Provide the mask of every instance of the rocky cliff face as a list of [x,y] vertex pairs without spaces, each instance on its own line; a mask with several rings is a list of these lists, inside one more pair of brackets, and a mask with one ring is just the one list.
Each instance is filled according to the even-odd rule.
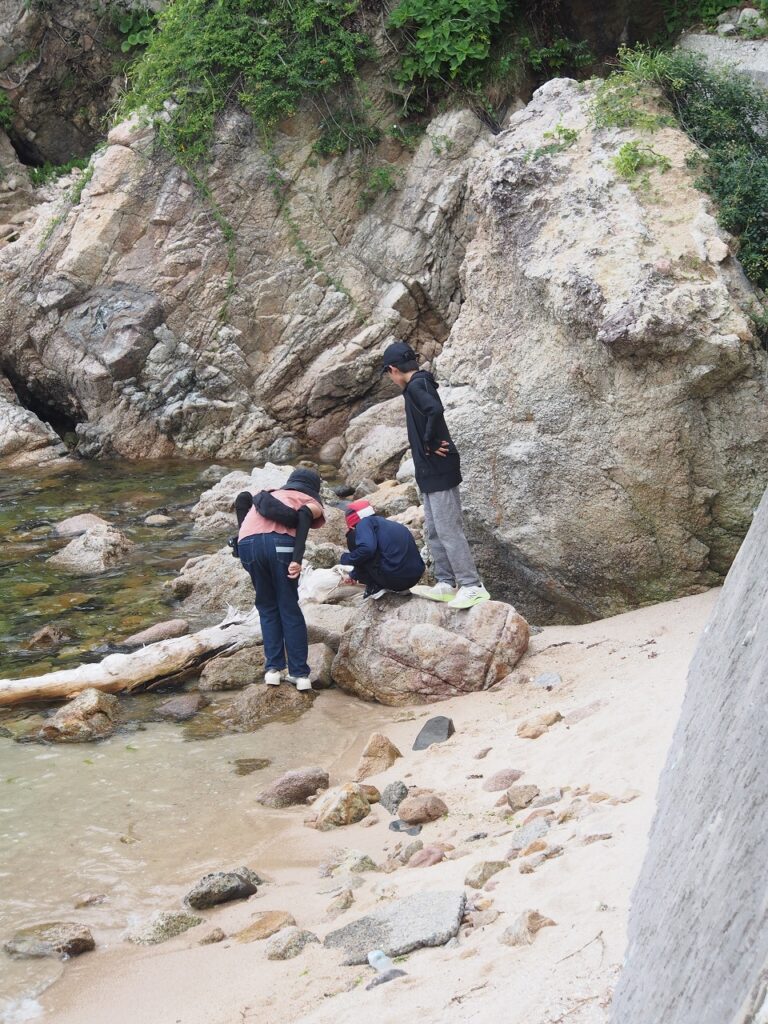
[[[349,477],[391,475],[406,447],[399,403],[378,375],[379,354],[391,336],[407,337],[436,367],[463,460],[469,529],[488,585],[535,620],[590,618],[709,586],[728,568],[768,474],[765,354],[747,316],[755,297],[683,161],[691,146],[680,132],[667,127],[644,141],[671,159],[671,170],[626,183],[611,162],[636,132],[591,127],[592,86],[561,80],[548,83],[496,138],[469,112],[444,113],[433,121],[413,155],[388,138],[378,147],[398,186],[363,208],[358,157],[322,160],[311,151],[318,121],[307,113],[293,120],[267,154],[244,119],[233,112],[221,129],[211,158],[211,202],[154,145],[151,129],[135,121],[115,127],[84,180],[75,178],[47,191],[47,202],[25,210],[17,238],[0,251],[0,366],[24,404],[50,421],[75,428],[82,454],[233,456],[284,461],[308,443],[340,458]],[[221,217],[233,227],[229,246],[220,229]]]

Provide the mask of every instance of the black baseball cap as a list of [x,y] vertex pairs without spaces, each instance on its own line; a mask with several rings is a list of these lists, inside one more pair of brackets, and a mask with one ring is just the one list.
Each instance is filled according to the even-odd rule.
[[418,355],[408,343],[402,341],[398,341],[388,345],[383,354],[382,361],[382,375],[391,366],[399,367],[410,362],[418,362]]

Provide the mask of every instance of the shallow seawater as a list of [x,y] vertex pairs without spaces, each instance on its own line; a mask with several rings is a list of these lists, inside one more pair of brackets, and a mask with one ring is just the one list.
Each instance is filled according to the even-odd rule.
[[[0,737],[0,889],[2,904],[1,940],[19,927],[53,920],[78,921],[91,928],[99,950],[125,941],[125,931],[155,910],[181,909],[182,896],[203,873],[245,865],[270,871],[261,851],[272,844],[277,815],[256,805],[256,791],[281,772],[305,763],[332,767],[354,743],[378,728],[392,710],[362,703],[335,690],[319,692],[313,707],[294,723],[272,723],[251,734],[226,734],[206,741],[188,742],[185,727],[168,723],[148,723],[137,731],[121,731],[100,743],[61,745],[18,744]],[[33,1019],[35,999],[66,967],[56,960],[11,960],[0,952],[0,1022]],[[237,770],[243,758],[268,758],[269,766],[244,775]],[[103,902],[76,910],[74,904],[86,894],[105,897]],[[153,697],[123,697],[124,712],[128,701],[152,701]],[[300,863],[300,851],[292,851],[293,860]]]
[[[174,574],[188,558],[218,549],[227,539],[203,537],[193,532],[189,509],[209,485],[200,481],[201,464],[169,461],[134,463],[121,461],[77,462],[67,469],[5,473],[0,479],[0,678],[17,678],[66,667],[94,658],[93,648],[119,640],[174,613],[162,589],[162,582]],[[54,523],[83,512],[95,513],[125,533],[136,545],[122,564],[101,574],[84,576],[67,573],[48,565],[47,558],[69,541],[51,536]],[[29,649],[26,643],[45,624],[56,624],[72,639],[55,650]],[[149,514],[163,511],[178,521],[171,527],[146,527],[143,521]]]

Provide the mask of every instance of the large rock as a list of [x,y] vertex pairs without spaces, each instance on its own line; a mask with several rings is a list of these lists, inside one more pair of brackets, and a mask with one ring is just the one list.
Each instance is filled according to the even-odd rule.
[[202,910],[223,903],[247,898],[257,892],[257,887],[263,880],[246,866],[233,871],[211,873],[204,876],[186,895],[185,902],[191,909]]
[[50,742],[86,742],[107,737],[114,732],[119,718],[119,702],[116,696],[91,688],[83,691],[66,705],[59,709],[53,717],[45,722],[40,730],[40,738]]
[[267,941],[266,958],[270,960],[283,960],[292,959],[299,955],[309,943],[320,943],[319,938],[312,932],[293,926],[288,926],[281,929]]
[[[622,144],[636,139],[636,130],[596,129],[590,116],[595,85],[555,79],[542,86],[474,169],[471,185],[477,224],[462,270],[464,304],[436,365],[449,426],[462,455],[463,499],[468,534],[492,595],[513,601],[529,619],[559,621],[601,617],[714,585],[728,568],[768,478],[768,353],[761,348],[747,310],[762,305],[734,259],[710,259],[720,235],[707,198],[691,186],[697,172],[686,167],[691,141],[674,127],[656,131],[651,145],[670,159],[674,169],[663,177],[651,173],[652,201],[620,180],[611,161]],[[551,137],[564,129],[578,134],[572,144],[544,154]]]
[[277,465],[269,462],[263,467],[255,467],[250,474],[240,471],[235,471],[227,474],[220,479],[209,489],[203,492],[191,512],[196,531],[208,535],[219,536],[227,532],[236,532],[236,519],[234,511],[234,501],[238,493],[247,489],[253,493],[263,489],[267,490],[276,489],[284,484],[294,467],[290,465]]
[[329,933],[324,940],[324,946],[343,950],[343,964],[365,964],[370,951],[379,949],[391,957],[403,955],[422,947],[443,945],[457,934],[464,912],[466,900],[464,892],[424,892],[393,902],[388,906]]
[[380,482],[392,477],[398,469],[402,456],[408,446],[403,397],[397,397],[370,408],[353,419],[346,430],[344,437],[347,447],[341,463],[341,470],[344,478],[355,483],[364,478]]
[[307,822],[320,831],[326,831],[358,822],[370,814],[370,803],[364,787],[354,782],[326,791],[312,806],[312,813]]
[[61,537],[73,537],[85,533],[90,530],[108,529],[111,523],[94,513],[81,513],[66,518],[56,523],[53,528],[54,535]]
[[338,651],[343,636],[354,614],[354,609],[346,605],[306,604],[302,608],[307,627],[310,645],[319,644],[328,645],[334,652]]
[[121,531],[111,527],[91,529],[70,541],[62,550],[51,556],[48,560],[49,564],[76,574],[100,573],[123,561],[126,555],[133,549],[134,545]]
[[236,651],[232,654],[220,656],[210,660],[203,667],[198,684],[198,689],[203,692],[241,689],[249,685],[263,682],[264,672],[264,654],[262,646],[252,645]]
[[228,729],[235,732],[249,732],[271,721],[280,720],[288,722],[293,721],[310,708],[314,699],[313,692],[298,692],[294,686],[286,683],[274,688],[261,683],[249,686],[234,698],[229,705],[221,709],[218,714]]
[[[80,452],[143,457],[171,455],[285,461],[298,454],[298,437],[316,447],[341,434],[352,415],[388,388],[379,375],[380,352],[393,334],[413,336],[430,356],[445,336],[459,309],[458,271],[466,240],[466,179],[474,155],[482,151],[491,135],[472,112],[456,110],[436,117],[413,156],[388,141],[383,144],[400,175],[398,187],[367,210],[357,203],[362,186],[347,156],[306,164],[307,146],[321,134],[320,118],[304,114],[301,130],[275,137],[285,188],[274,189],[274,166],[247,114],[233,108],[218,124],[210,200],[201,196],[177,165],[156,153],[152,130],[138,116],[115,127],[91,163],[93,177],[74,206],[63,189],[54,186],[19,240],[3,248],[0,266],[0,347],[16,375],[76,423]],[[233,224],[237,287],[231,288],[229,241],[212,226],[207,212],[209,201]]]
[[19,930],[8,940],[4,942],[2,947],[5,953],[15,958],[23,959],[55,957],[64,958],[80,955],[95,948],[95,942],[89,929],[81,924],[69,922],[54,922],[32,926]]
[[49,425],[43,422],[32,412],[22,407],[5,379],[0,373],[0,469],[8,471],[54,462],[66,454],[67,450],[61,439]]
[[275,808],[281,808],[303,803],[320,789],[327,789],[329,784],[329,776],[327,771],[318,767],[291,770],[281,775],[262,791],[256,798],[257,802],[265,806]]
[[442,817],[448,813],[448,809],[443,800],[434,794],[428,793],[405,797],[400,803],[397,810],[399,818],[409,824],[421,824],[430,822]]
[[152,915],[150,919],[134,928],[127,936],[130,942],[140,945],[155,945],[169,940],[202,923],[204,918],[181,911],[161,911]]
[[338,686],[361,697],[390,705],[430,702],[489,688],[509,673],[527,648],[529,632],[527,623],[512,607],[495,601],[486,602],[466,611],[452,611],[445,604],[423,600],[386,597],[376,602],[368,601],[353,617],[342,639],[333,667],[333,678]]
[[768,649],[768,493],[760,506],[692,660],[682,710],[660,781],[644,862],[632,897],[624,968],[615,992],[612,1019],[616,1024],[720,1024],[765,1020],[766,1001],[765,970],[768,963],[768,864],[765,857],[765,796],[768,791],[767,726],[764,703]]
[[[172,597],[179,601],[185,615],[193,613],[222,617],[230,605],[242,610],[252,607],[255,599],[253,584],[238,559],[234,558],[229,547],[225,547],[210,555],[201,555],[188,560],[178,575],[163,585]],[[229,532],[234,532],[234,524],[230,524]]]
[[162,702],[154,708],[154,715],[161,719],[179,722],[183,722],[192,718],[201,710],[208,705],[209,701],[203,694],[191,692],[178,695]]

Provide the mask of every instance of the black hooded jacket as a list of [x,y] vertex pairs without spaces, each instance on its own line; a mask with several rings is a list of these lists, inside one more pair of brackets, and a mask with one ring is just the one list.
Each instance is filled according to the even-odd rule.
[[[423,494],[451,489],[461,484],[460,459],[445,422],[443,405],[437,393],[438,385],[431,373],[421,370],[414,373],[403,392],[405,403],[408,438],[415,467],[416,482]],[[445,440],[449,445],[449,453],[445,456],[431,454]]]

